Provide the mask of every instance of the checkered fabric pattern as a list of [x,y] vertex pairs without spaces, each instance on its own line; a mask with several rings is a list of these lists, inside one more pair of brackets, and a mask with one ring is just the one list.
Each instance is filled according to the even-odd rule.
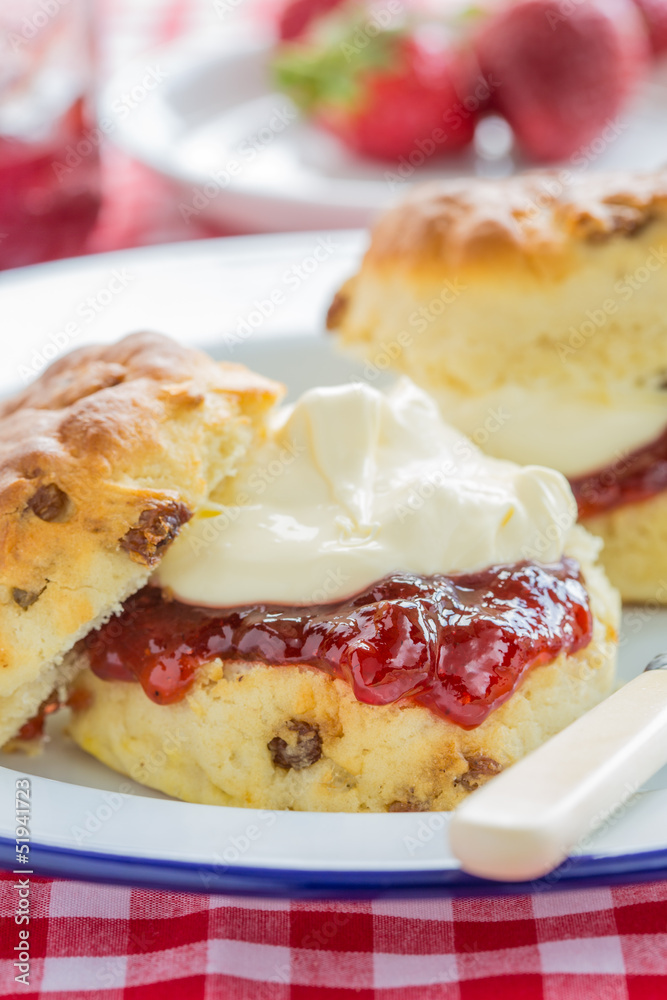
[[[312,903],[197,895],[113,887],[31,877],[30,985],[15,982],[17,876],[0,873],[0,997],[28,1000],[310,1000],[568,1000],[663,1000],[667,995],[667,883],[511,897],[351,903]],[[167,186],[146,169],[109,148],[105,161],[105,205],[91,248],[97,251],[207,235],[206,231],[183,226]],[[217,15],[214,0],[105,0],[102,10],[106,72],[135,55],[187,32],[209,30]]]
[[0,879],[0,996],[36,1000],[277,1000],[663,1000],[667,995],[667,883],[510,897],[416,901],[332,902],[297,902],[196,895],[32,879],[31,980],[28,988],[14,983],[15,897],[11,875]]

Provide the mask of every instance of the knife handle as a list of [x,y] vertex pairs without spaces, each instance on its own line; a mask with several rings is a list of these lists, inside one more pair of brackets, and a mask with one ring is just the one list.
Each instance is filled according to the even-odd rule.
[[650,777],[667,762],[667,669],[649,669],[465,800],[454,813],[449,829],[451,849],[466,872],[489,879],[519,881],[539,878],[558,866],[573,848],[597,828]]

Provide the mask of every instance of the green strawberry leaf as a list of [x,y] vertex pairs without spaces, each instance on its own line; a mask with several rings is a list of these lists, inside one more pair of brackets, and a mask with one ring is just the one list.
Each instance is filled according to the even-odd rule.
[[474,21],[489,14],[488,9],[481,5],[477,5],[473,3],[459,11],[456,16],[456,20],[463,22],[467,22]]
[[292,43],[281,46],[271,64],[272,76],[277,86],[289,95],[297,106],[307,115],[324,105],[352,108],[364,100],[364,79],[370,73],[392,69],[397,65],[403,34],[400,30],[381,30],[372,36],[367,32],[369,20],[356,18],[351,21],[335,21],[327,26],[327,33],[304,43]]

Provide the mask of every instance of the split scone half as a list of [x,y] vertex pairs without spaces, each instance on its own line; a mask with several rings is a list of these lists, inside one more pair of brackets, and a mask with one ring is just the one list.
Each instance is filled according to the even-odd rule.
[[385,394],[364,384],[312,390],[271,416],[265,443],[250,452],[238,473],[185,526],[146,588],[125,603],[122,613],[78,644],[70,732],[77,743],[104,763],[138,781],[188,801],[243,807],[329,811],[416,811],[452,808],[467,794],[577,718],[609,693],[613,681],[619,611],[617,595],[596,563],[599,542],[573,523],[577,511],[567,481],[556,471],[492,460],[443,422],[435,403],[406,378]]
[[34,383],[0,405],[0,746],[17,737],[27,740],[40,734],[44,711],[56,706],[78,666],[70,651],[82,637],[121,610],[122,603],[145,583],[178,532],[223,479],[233,474],[261,427],[263,415],[281,389],[239,366],[218,364],[199,351],[184,349],[166,337],[137,333],[111,346],[81,348],[57,361]]
[[344,344],[363,354],[366,378],[373,382],[389,367],[407,374],[436,397],[445,416],[491,455],[518,462],[552,466],[568,476],[578,502],[581,521],[605,542],[601,560],[625,599],[667,603],[667,171],[648,175],[579,175],[560,170],[499,180],[470,179],[436,182],[416,189],[378,221],[359,273],[342,286],[331,307],[327,323]]

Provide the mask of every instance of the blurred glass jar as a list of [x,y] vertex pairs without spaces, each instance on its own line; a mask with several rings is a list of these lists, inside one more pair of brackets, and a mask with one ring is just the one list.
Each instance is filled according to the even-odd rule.
[[94,63],[89,0],[0,0],[0,270],[82,253],[100,208],[100,169],[99,132],[93,128],[91,102]]

